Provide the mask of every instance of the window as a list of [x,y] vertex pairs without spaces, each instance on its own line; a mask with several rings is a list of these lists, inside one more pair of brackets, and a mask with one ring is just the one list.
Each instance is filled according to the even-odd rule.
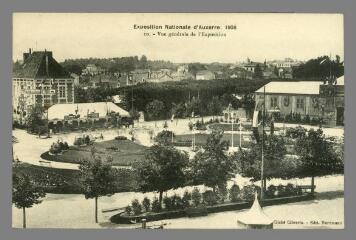
[[297,108],[300,109],[304,109],[304,99],[302,98],[298,98],[297,101]]
[[66,97],[65,90],[65,86],[59,86],[59,97],[61,98],[65,98]]
[[275,97],[271,97],[270,100],[270,107],[273,108],[277,107],[277,97],[273,96]]

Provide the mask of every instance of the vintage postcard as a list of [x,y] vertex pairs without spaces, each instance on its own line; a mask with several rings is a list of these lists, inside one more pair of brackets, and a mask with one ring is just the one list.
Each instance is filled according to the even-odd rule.
[[189,229],[344,229],[344,27],[343,14],[255,13],[13,13],[12,131],[13,153],[12,224],[13,228],[42,228]]

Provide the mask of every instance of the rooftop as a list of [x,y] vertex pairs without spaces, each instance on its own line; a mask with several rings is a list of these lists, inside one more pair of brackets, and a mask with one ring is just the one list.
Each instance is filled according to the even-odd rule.
[[21,66],[13,71],[13,77],[22,78],[31,78],[35,79],[52,78],[71,78],[69,73],[52,57],[52,52],[48,51],[36,51],[27,55],[29,56],[26,58]]
[[264,91],[264,86],[265,88],[265,92],[268,93],[275,93],[294,94],[301,94],[314,95],[318,95],[319,93],[319,86],[323,84],[323,82],[321,81],[299,81],[295,82],[289,81],[282,82],[282,81],[271,82],[262,87],[255,92],[258,93],[263,93]]

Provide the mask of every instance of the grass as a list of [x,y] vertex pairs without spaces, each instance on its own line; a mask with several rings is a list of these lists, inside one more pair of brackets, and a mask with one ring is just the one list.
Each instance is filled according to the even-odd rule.
[[46,160],[62,162],[73,163],[79,163],[82,158],[91,159],[91,148],[95,147],[98,155],[105,159],[109,156],[113,158],[113,165],[120,166],[130,166],[136,161],[142,161],[145,157],[145,150],[148,148],[128,140],[108,140],[110,141],[97,142],[90,146],[85,146],[79,147],[75,146],[71,146],[69,150],[64,152],[60,155],[51,155],[47,152],[43,153],[40,157]]
[[[33,165],[25,163],[21,163],[16,167],[12,168],[15,174],[25,174],[31,177],[38,184],[44,188],[45,192],[49,193],[66,194],[78,194],[82,193],[80,179],[80,175],[78,170],[62,169],[53,168]],[[116,192],[122,192],[137,191],[138,188],[135,176],[132,170],[125,169],[113,169],[116,173]]]

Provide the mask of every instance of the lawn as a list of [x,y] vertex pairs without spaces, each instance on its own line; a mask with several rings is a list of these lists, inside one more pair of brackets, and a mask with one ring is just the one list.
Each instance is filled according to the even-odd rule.
[[[231,131],[232,129],[232,124],[230,123],[212,123],[214,124],[209,124],[209,128],[212,129],[220,129],[224,131]],[[252,126],[250,125],[242,124],[242,131],[247,131],[251,130]],[[234,131],[239,131],[239,124],[234,123],[233,126]]]
[[[45,192],[50,193],[72,194],[81,193],[80,175],[78,170],[62,169],[53,168],[49,167],[37,166],[25,163],[20,163],[17,167],[13,168],[14,174],[25,174],[31,176],[35,181],[38,184],[44,188]],[[116,192],[122,192],[137,191],[137,183],[134,174],[132,170],[124,169],[113,169],[116,173]]]
[[93,145],[85,146],[77,147],[79,146],[70,146],[68,151],[64,152],[60,155],[51,155],[47,152],[43,153],[41,156],[43,159],[53,161],[73,163],[79,163],[81,159],[89,159],[91,156],[91,148],[94,147],[98,155],[103,159],[105,159],[110,156],[113,158],[113,165],[120,166],[131,166],[133,162],[143,160],[145,157],[145,151],[147,147],[140,145],[129,140],[117,140],[112,140],[93,143]]
[[[193,134],[185,134],[183,135],[176,135],[174,139],[175,144],[176,143],[185,142],[191,142],[193,138]],[[209,135],[207,134],[195,134],[195,139],[196,145],[200,145],[201,146],[206,144],[206,141]],[[239,139],[240,137],[238,133],[234,133],[234,147],[239,146],[240,141]],[[225,140],[229,142],[230,145],[231,143],[231,134],[224,133],[223,136],[222,140]],[[242,139],[242,146],[243,147],[248,143]],[[244,135],[242,135],[242,138],[243,138]]]

